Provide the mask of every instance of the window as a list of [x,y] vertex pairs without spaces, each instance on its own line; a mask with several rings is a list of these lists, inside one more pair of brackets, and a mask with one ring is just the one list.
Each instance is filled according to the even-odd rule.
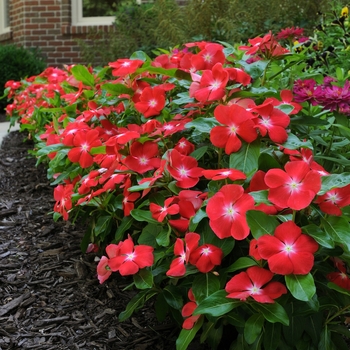
[[71,0],[72,12],[72,25],[111,25],[115,20],[115,13],[117,9],[117,4],[121,1],[105,0]]
[[10,17],[9,4],[9,0],[0,0],[0,34],[10,32]]

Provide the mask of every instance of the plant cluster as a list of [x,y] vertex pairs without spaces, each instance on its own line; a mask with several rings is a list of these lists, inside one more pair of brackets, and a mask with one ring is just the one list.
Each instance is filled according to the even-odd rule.
[[[18,81],[24,78],[39,74],[46,68],[46,64],[39,50],[35,49],[27,49],[22,47],[18,47],[14,45],[0,45],[0,97],[3,97],[6,82],[10,80]],[[3,111],[8,102],[4,99],[0,99],[0,110]]]
[[350,261],[350,165],[349,161],[350,139],[349,120],[343,106],[349,99],[349,83],[345,76],[341,79],[307,72],[304,54],[288,50],[271,32],[240,47],[203,41],[190,43],[159,55],[154,60],[138,50],[129,58],[118,59],[100,70],[78,65],[62,69],[48,68],[39,75],[18,83],[10,82],[7,92],[15,101],[6,108],[14,123],[16,119],[36,142],[34,153],[39,162],[47,162],[49,178],[54,186],[54,217],[73,220],[84,217],[89,221],[90,227],[82,242],[83,251],[100,253],[96,276],[102,284],[115,275],[130,276],[130,287],[138,290],[118,319],[125,320],[152,298],[159,321],[170,315],[182,329],[176,342],[177,349],[186,349],[196,335],[213,348],[282,350],[295,349],[348,349],[345,339],[349,332],[345,322],[350,306],[350,278],[347,271]]

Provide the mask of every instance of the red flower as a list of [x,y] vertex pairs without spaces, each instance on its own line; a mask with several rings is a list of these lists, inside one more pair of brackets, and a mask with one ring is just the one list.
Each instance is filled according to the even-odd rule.
[[68,153],[68,157],[71,162],[78,162],[82,168],[87,168],[91,166],[94,162],[93,157],[90,153],[91,148],[103,145],[99,138],[99,133],[96,129],[92,129],[87,131],[85,130],[78,130],[73,139],[73,144],[75,147],[71,149]]
[[154,219],[160,222],[162,222],[167,215],[174,215],[179,213],[179,205],[177,204],[171,204],[175,201],[175,197],[170,197],[165,200],[164,205],[163,207],[155,203],[150,203],[150,210]]
[[342,214],[341,208],[350,205],[350,185],[340,188],[336,188],[329,191],[325,194],[318,197],[315,201],[323,212],[328,214],[337,216],[341,216]]
[[191,264],[196,266],[199,271],[203,273],[206,273],[212,270],[216,266],[220,265],[223,257],[223,253],[221,249],[211,244],[204,244],[193,251],[190,256],[189,260]]
[[346,272],[347,272],[345,264],[339,259],[337,259],[334,263],[337,268],[340,271],[328,273],[326,277],[331,282],[337,285],[342,288],[349,290],[350,290],[350,279]]
[[229,178],[232,181],[240,180],[244,180],[246,179],[246,175],[242,172],[240,170],[232,169],[218,169],[216,170],[203,170],[202,175],[207,179],[211,179],[215,181]]
[[206,211],[210,220],[209,225],[217,236],[222,239],[233,236],[232,237],[238,240],[242,240],[248,236],[250,231],[245,216],[246,211],[254,208],[254,199],[249,194],[245,194],[242,186],[233,184],[223,186],[214,196],[209,199],[206,209]]
[[134,203],[141,195],[140,193],[136,192],[132,192],[130,193],[128,189],[129,188],[131,187],[131,182],[130,178],[127,178],[127,179],[124,186],[123,195],[122,207],[124,212],[124,216],[129,216],[132,209],[133,211],[134,207]]
[[72,207],[72,202],[71,197],[73,194],[73,185],[71,184],[61,185],[61,184],[54,188],[54,198],[56,202],[54,206],[54,211],[60,213],[62,216],[64,220],[68,220],[68,215],[67,211],[69,211]]
[[288,162],[285,166],[285,171],[278,169],[270,169],[265,176],[265,182],[270,189],[269,191],[268,198],[272,203],[282,208],[290,208],[294,210],[300,210],[306,208],[314,198],[321,187],[321,178],[317,171],[310,170],[309,165],[302,161],[294,161],[292,162]]
[[197,307],[197,305],[192,289],[189,289],[188,293],[188,297],[190,301],[183,306],[182,311],[182,316],[186,318],[183,323],[182,328],[189,330],[193,328],[194,325],[200,317],[202,315],[193,315],[193,313]]
[[248,297],[252,297],[256,301],[262,303],[274,303],[274,299],[278,298],[283,294],[288,293],[286,288],[281,282],[270,282],[273,277],[273,273],[258,266],[251,266],[247,270],[236,275],[226,284],[225,290],[229,293],[227,297],[245,301]]
[[139,245],[135,246],[130,235],[129,238],[118,244],[118,250],[115,257],[109,260],[109,265],[112,271],[118,271],[123,276],[136,274],[139,270],[145,267],[152,266],[154,260],[153,251],[153,247],[146,245]]
[[210,70],[215,64],[219,63],[223,64],[225,61],[225,55],[223,51],[224,47],[222,45],[215,43],[207,43],[203,49],[197,54],[191,55],[191,62],[197,71],[200,70]]
[[112,273],[112,272],[108,264],[109,263],[109,259],[105,256],[102,256],[97,266],[97,273],[100,284],[104,283],[110,276]]
[[113,76],[123,76],[134,73],[139,67],[141,67],[144,62],[144,61],[137,59],[131,60],[133,59],[118,59],[117,61],[109,63],[108,65],[113,68],[112,73]]
[[288,221],[279,225],[275,230],[274,235],[264,235],[258,238],[258,252],[262,258],[268,261],[269,269],[274,273],[284,275],[294,274],[299,275],[307,275],[311,270],[314,263],[314,254],[318,248],[318,243],[311,237],[302,233],[300,228],[293,221]]
[[220,105],[215,108],[214,113],[215,118],[222,124],[226,126],[215,126],[210,133],[210,139],[213,145],[225,149],[226,154],[230,154],[238,151],[241,147],[242,143],[239,137],[240,137],[245,141],[249,143],[255,140],[258,135],[254,127],[254,123],[252,119],[254,116],[244,108],[235,104],[228,106]]
[[286,129],[290,122],[290,119],[288,115],[273,106],[272,102],[266,102],[259,106],[254,107],[251,111],[258,113],[260,118],[253,119],[259,131],[262,136],[268,135],[271,140],[277,143],[284,143],[288,137]]
[[130,148],[130,155],[123,159],[123,163],[130,169],[140,174],[142,174],[148,171],[160,167],[161,159],[157,157],[158,155],[158,145],[151,141],[147,141],[144,143],[137,142],[133,142]]
[[135,103],[136,110],[143,114],[145,118],[152,116],[159,115],[164,107],[165,105],[165,91],[161,86],[157,86],[153,88],[149,87],[144,88],[140,96],[139,101]]
[[167,170],[173,178],[177,180],[176,185],[181,188],[189,188],[195,186],[198,182],[202,174],[203,169],[199,167],[196,159],[192,157],[183,155],[174,149],[170,152],[169,161],[167,166]]
[[174,148],[182,154],[184,155],[188,155],[194,151],[195,150],[195,146],[185,138],[183,136],[178,142]]
[[200,235],[192,232],[186,234],[184,239],[186,244],[186,250],[184,246],[184,241],[178,237],[174,246],[174,254],[178,257],[173,260],[168,271],[166,273],[167,276],[176,277],[181,277],[186,273],[186,269],[185,264],[188,263],[191,252],[196,248],[197,248],[200,237]]
[[204,102],[208,101],[219,100],[225,96],[225,90],[228,80],[229,75],[227,71],[223,68],[221,63],[217,63],[211,70],[205,70],[202,75],[199,82],[193,82],[190,87],[189,94],[190,92],[190,97],[195,97],[199,101]]

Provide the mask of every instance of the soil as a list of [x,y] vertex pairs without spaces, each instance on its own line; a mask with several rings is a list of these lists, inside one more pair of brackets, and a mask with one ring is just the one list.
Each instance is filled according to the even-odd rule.
[[[157,321],[152,304],[135,313],[130,319],[122,323],[118,322],[118,314],[123,311],[135,292],[131,290],[123,290],[131,281],[115,274],[104,284],[99,284],[96,275],[96,257],[95,253],[81,254],[80,242],[84,232],[84,224],[74,226],[70,222],[53,221],[51,212],[54,204],[53,191],[46,177],[46,170],[44,166],[35,166],[35,159],[27,153],[34,145],[29,141],[24,142],[26,134],[14,131],[4,138],[0,151],[0,350],[11,349],[97,349],[168,350],[175,349],[175,342],[180,329],[171,320],[161,323]],[[188,349],[205,349],[205,345],[193,343]]]

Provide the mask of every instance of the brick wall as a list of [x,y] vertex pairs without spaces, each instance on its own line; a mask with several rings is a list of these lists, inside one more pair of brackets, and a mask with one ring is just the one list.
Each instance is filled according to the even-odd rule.
[[[15,44],[26,48],[39,47],[44,55],[49,66],[61,67],[65,64],[69,64],[85,63],[80,56],[80,48],[75,39],[86,39],[88,33],[92,30],[97,30],[109,31],[114,30],[114,26],[73,26],[71,22],[71,0],[10,0],[10,22],[11,32],[0,34],[0,45],[9,44]],[[178,0],[179,4],[183,4],[186,0]],[[143,2],[148,2],[151,0],[140,0]]]
[[0,44],[8,44],[13,43],[28,48],[35,47],[39,47],[46,58],[48,65],[60,67],[64,64],[85,63],[80,59],[79,48],[76,39],[84,39],[91,29],[110,30],[114,27],[108,26],[100,26],[96,27],[84,26],[71,26],[71,0],[10,0],[10,20],[11,32],[0,35]]

